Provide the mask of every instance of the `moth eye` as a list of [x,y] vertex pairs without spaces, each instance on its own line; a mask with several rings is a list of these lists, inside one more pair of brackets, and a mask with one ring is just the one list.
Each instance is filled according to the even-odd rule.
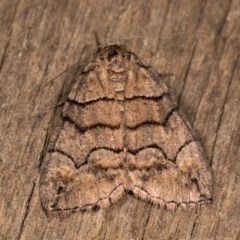
[[113,58],[118,55],[118,51],[116,49],[113,49],[109,50],[107,57],[108,61],[110,62],[112,59]]
[[101,208],[100,207],[99,205],[95,205],[92,207],[92,211],[97,211]]

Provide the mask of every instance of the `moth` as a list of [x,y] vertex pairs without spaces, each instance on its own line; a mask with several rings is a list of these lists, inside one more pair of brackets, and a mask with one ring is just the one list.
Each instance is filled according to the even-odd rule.
[[49,211],[80,210],[108,207],[112,203],[116,202],[127,193],[131,193],[140,199],[171,208],[181,205],[196,204],[210,201],[212,197],[212,176],[200,143],[194,139],[194,135],[188,122],[184,120],[179,112],[177,104],[163,80],[152,68],[144,63],[134,54],[121,45],[111,44],[100,48],[96,55],[95,60],[86,67],[80,78],[73,87],[65,103],[61,117],[62,125],[55,134],[54,143],[46,155],[40,181],[40,195],[43,208]]

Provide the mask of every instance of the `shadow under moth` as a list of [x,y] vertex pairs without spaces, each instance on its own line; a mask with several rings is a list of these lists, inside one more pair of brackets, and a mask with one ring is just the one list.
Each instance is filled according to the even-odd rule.
[[137,56],[120,45],[113,44],[102,47],[98,52],[94,61],[87,66],[83,72],[80,79],[74,85],[65,103],[61,117],[63,126],[57,131],[53,146],[49,149],[44,160],[40,183],[40,195],[43,208],[48,211],[80,210],[102,207],[107,207],[118,200],[126,193],[130,192],[139,198],[169,208],[175,208],[176,206],[208,202],[212,197],[212,179],[211,172],[207,165],[206,159],[201,146],[194,138],[191,128],[187,121],[183,120],[176,103],[163,80],[151,67],[143,63]]

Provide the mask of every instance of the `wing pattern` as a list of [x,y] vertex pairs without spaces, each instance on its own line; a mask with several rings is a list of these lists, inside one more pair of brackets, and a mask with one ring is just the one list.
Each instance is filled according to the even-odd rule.
[[90,209],[97,206],[106,207],[121,198],[125,192],[132,192],[141,199],[172,208],[180,204],[199,203],[209,201],[212,196],[212,177],[200,144],[194,139],[191,128],[187,122],[183,120],[177,106],[166,85],[154,71],[148,66],[144,65],[138,57],[121,46],[117,45],[109,45],[102,48],[96,58],[86,69],[82,76],[81,80],[76,83],[69,95],[64,107],[62,116],[63,126],[59,131],[54,145],[47,153],[40,183],[40,193],[43,207],[48,211],[86,209]]

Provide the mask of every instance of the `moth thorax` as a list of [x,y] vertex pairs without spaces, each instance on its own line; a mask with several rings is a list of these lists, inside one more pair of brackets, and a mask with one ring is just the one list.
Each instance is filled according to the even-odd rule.
[[122,55],[118,54],[110,59],[109,58],[108,67],[109,79],[112,85],[114,90],[115,90],[116,94],[118,100],[123,100],[124,96],[124,92],[126,81],[126,62],[125,64],[123,60],[124,60]]
[[114,74],[110,76],[109,79],[111,82],[112,86],[116,93],[117,99],[119,100],[123,100],[124,98],[124,92],[125,88],[126,76],[121,74],[122,75]]
[[109,79],[114,90],[115,90],[117,97],[118,95],[117,99],[122,100],[123,100],[124,96],[124,92],[126,81],[126,73],[125,71],[121,72],[109,71]]
[[121,58],[120,60],[118,55],[117,57],[115,57],[109,61],[108,65],[108,69],[113,72],[118,73],[123,73],[125,70],[125,65],[123,61],[122,60]]

